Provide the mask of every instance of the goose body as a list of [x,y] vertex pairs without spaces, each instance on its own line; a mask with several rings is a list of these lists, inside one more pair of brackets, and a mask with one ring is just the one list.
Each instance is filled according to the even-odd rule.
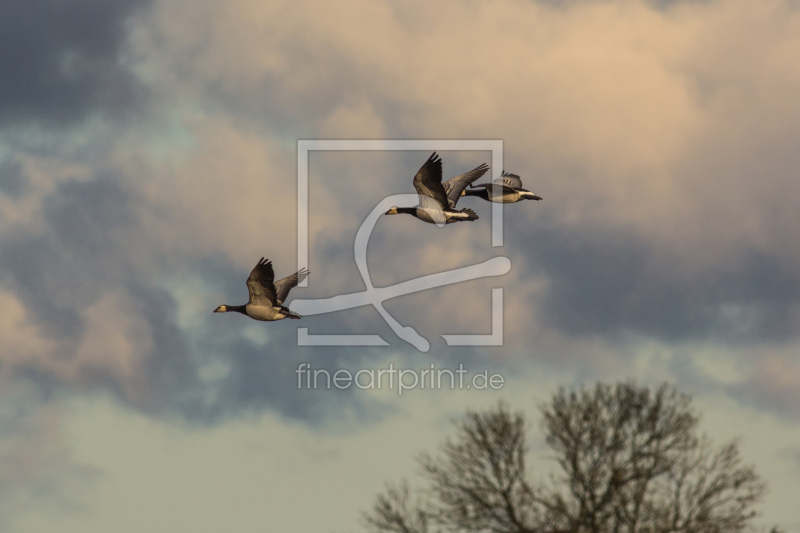
[[488,201],[499,203],[515,203],[524,200],[541,200],[541,197],[523,188],[521,180],[518,175],[507,173],[504,171],[501,176],[491,183],[487,183],[476,185],[470,185],[471,189],[463,190],[462,196],[476,196]]
[[470,209],[456,210],[456,205],[466,186],[470,184],[486,173],[489,167],[483,164],[468,172],[455,177],[442,184],[442,159],[434,152],[418,171],[413,181],[414,186],[419,198],[419,206],[410,208],[404,208],[392,207],[384,214],[388,215],[401,214],[409,214],[425,222],[435,224],[440,226],[460,221],[470,221],[477,220],[478,216]]
[[410,208],[396,207],[392,207],[385,213],[386,215],[403,214],[409,214],[425,222],[440,225],[448,224],[460,221],[471,221],[479,218],[471,209],[465,209],[460,211],[452,209],[430,208],[426,208],[419,206]]
[[215,313],[238,312],[256,320],[265,321],[275,321],[287,318],[300,319],[301,316],[282,305],[288,295],[289,291],[304,279],[308,275],[308,271],[303,269],[274,283],[274,272],[271,261],[262,257],[256,266],[252,270],[246,283],[248,288],[249,300],[247,304],[235,306],[227,305],[220,305],[214,311]]

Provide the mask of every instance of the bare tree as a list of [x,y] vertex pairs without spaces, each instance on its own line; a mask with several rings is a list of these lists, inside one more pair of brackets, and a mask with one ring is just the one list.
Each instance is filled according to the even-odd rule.
[[765,487],[751,466],[741,466],[736,440],[714,453],[709,439],[697,437],[698,415],[691,409],[691,398],[664,384],[654,392],[630,383],[621,383],[613,387],[599,383],[593,390],[583,389],[569,393],[560,388],[550,403],[540,406],[547,443],[555,452],[555,458],[563,473],[561,487],[551,489],[552,504],[562,510],[570,531],[604,532],[740,532],[753,516],[752,507],[764,493]]
[[652,531],[665,532],[734,532],[744,530],[756,513],[752,508],[765,492],[766,486],[755,472],[753,467],[742,464],[736,441],[727,444],[714,453],[706,438],[699,445],[688,453],[664,479],[659,479],[659,488],[653,492],[657,496],[645,517]]
[[753,508],[765,492],[765,485],[751,466],[742,464],[736,440],[715,451],[708,438],[697,436],[698,417],[691,407],[691,398],[664,384],[655,391],[628,382],[613,386],[605,385],[569,392],[561,388],[548,403],[540,405],[545,439],[561,472],[548,483],[533,487],[526,478],[525,418],[521,413],[511,413],[504,403],[484,413],[468,412],[463,420],[456,423],[456,436],[444,442],[437,457],[422,453],[418,460],[429,486],[423,493],[428,503],[410,506],[407,484],[381,495],[371,513],[364,514],[367,525],[377,532],[408,533],[427,533],[434,524],[444,531],[486,533],[733,533],[745,530],[755,515]]
[[526,479],[525,460],[525,422],[522,413],[511,414],[505,404],[501,403],[496,409],[484,413],[468,412],[464,420],[458,423],[456,439],[444,442],[441,456],[435,458],[427,454],[421,455],[419,459],[424,475],[431,483],[431,491],[437,504],[433,508],[432,513],[439,523],[447,524],[466,531],[514,532],[522,533],[535,532],[539,511],[534,504],[536,498]]
[[420,504],[412,502],[408,483],[404,480],[398,485],[387,484],[386,493],[379,495],[371,513],[364,513],[363,520],[366,526],[377,531],[395,533],[429,533],[430,514]]

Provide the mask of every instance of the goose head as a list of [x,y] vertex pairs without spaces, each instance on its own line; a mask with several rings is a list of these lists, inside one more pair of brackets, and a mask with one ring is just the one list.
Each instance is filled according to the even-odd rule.
[[396,207],[392,207],[384,214],[387,215],[393,215],[398,214],[398,208]]
[[223,313],[228,311],[227,306],[225,305],[220,305],[212,312],[217,313]]

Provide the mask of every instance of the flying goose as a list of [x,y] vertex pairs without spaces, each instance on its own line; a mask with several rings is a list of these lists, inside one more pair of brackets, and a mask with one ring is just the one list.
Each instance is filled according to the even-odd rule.
[[466,186],[470,184],[486,173],[489,167],[483,164],[468,172],[442,183],[442,159],[434,152],[418,171],[413,181],[414,186],[419,196],[419,203],[417,207],[404,208],[392,207],[384,214],[389,215],[406,213],[426,222],[442,225],[460,221],[470,221],[477,220],[478,216],[470,209],[455,210],[455,207]]
[[238,312],[257,320],[266,321],[274,321],[286,318],[301,319],[300,315],[281,305],[291,289],[296,286],[308,275],[308,271],[303,269],[274,283],[274,272],[271,261],[262,257],[256,266],[252,270],[246,283],[249,293],[249,302],[244,305],[235,306],[221,305],[214,310],[215,313]]
[[463,190],[462,196],[477,196],[489,201],[499,203],[514,203],[523,200],[541,200],[542,198],[525,189],[522,188],[522,181],[518,175],[507,173],[503,171],[502,175],[491,183],[486,183],[475,185],[470,185],[471,190]]

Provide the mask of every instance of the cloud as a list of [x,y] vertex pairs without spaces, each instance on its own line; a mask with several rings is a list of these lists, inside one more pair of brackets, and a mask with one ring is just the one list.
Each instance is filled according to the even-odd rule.
[[[65,182],[43,202],[45,226],[36,234],[23,233],[2,247],[7,286],[15,289],[2,295],[7,327],[2,330],[5,345],[15,348],[4,359],[3,369],[9,379],[25,374],[51,390],[107,390],[132,407],[151,413],[177,413],[200,422],[270,405],[291,415],[317,417],[313,414],[314,394],[290,394],[294,387],[293,371],[297,363],[296,348],[285,353],[276,347],[293,343],[293,330],[256,344],[236,339],[247,325],[230,316],[211,315],[212,303],[201,292],[202,324],[216,324],[205,331],[183,332],[178,326],[178,296],[180,281],[168,281],[170,269],[158,264],[169,244],[148,240],[149,248],[142,249],[143,214],[148,211],[140,197],[126,192],[120,181],[101,176],[83,183]],[[230,278],[230,294],[246,300],[245,275],[226,265],[221,279]],[[225,375],[203,380],[203,369],[213,363],[230,366]],[[207,267],[206,276],[221,285],[220,275]],[[23,307],[14,293],[21,294],[27,304]]]
[[800,370],[795,359],[796,345],[790,350],[765,349],[751,359],[752,372],[746,379],[728,386],[729,392],[743,403],[755,405],[762,409],[767,410],[796,421],[798,417],[798,407],[800,407],[800,394],[798,394],[798,384],[800,384]]
[[20,196],[26,185],[21,165],[15,161],[3,160],[0,164],[0,192],[10,198],[16,198]]
[[0,46],[4,51],[0,61],[0,76],[3,80],[3,92],[0,98],[0,127],[32,120],[50,126],[73,122],[99,109],[120,111],[141,97],[143,88],[123,64],[121,56],[124,49],[129,18],[148,4],[149,0],[115,0],[99,3],[88,0],[73,0],[65,1],[39,0],[34,2],[4,3],[0,8]]
[[83,507],[95,481],[102,475],[102,471],[97,468],[78,462],[71,455],[62,431],[62,414],[59,406],[42,402],[30,384],[17,383],[13,384],[6,383],[2,394],[3,408],[0,412],[0,497],[0,523],[7,527],[20,515],[33,508],[41,514],[73,512]]
[[[800,315],[798,184],[800,10],[791,2],[619,1],[610,0],[374,3],[358,0],[337,3],[170,0],[94,3],[76,1],[0,7],[0,75],[8,84],[0,100],[0,340],[0,383],[31,386],[19,401],[32,410],[22,418],[0,417],[0,484],[52,494],[91,479],[62,447],[56,398],[111,396],[116,405],[166,422],[219,427],[265,415],[310,432],[330,429],[332,421],[351,419],[372,428],[398,405],[367,393],[297,390],[295,370],[302,361],[320,369],[463,363],[517,377],[518,396],[541,395],[548,386],[635,377],[654,383],[669,378],[683,390],[724,397],[731,420],[743,406],[770,414],[787,433],[796,421],[798,371],[793,361]],[[490,203],[464,198],[460,205],[477,210],[481,220],[439,229],[408,217],[383,217],[371,238],[368,258],[374,285],[383,286],[505,254],[513,264],[509,275],[406,296],[385,303],[392,315],[431,340],[432,351],[422,356],[398,339],[371,307],[303,319],[310,333],[378,333],[393,345],[390,349],[298,347],[295,321],[258,323],[236,314],[213,315],[216,305],[246,302],[245,278],[260,256],[272,258],[279,278],[294,272],[296,259],[296,140],[309,138],[503,139],[505,168],[545,199],[505,207],[505,247],[490,247]],[[310,156],[310,287],[292,291],[293,298],[321,298],[364,289],[352,255],[354,234],[368,212],[388,194],[412,191],[411,179],[428,152],[319,153]],[[490,332],[490,289],[505,287],[504,347],[451,350],[439,334]],[[444,152],[447,178],[488,160],[488,153]],[[445,410],[426,397],[412,408],[440,418]],[[448,416],[472,398],[446,396]],[[113,119],[121,109],[137,110],[123,121]]]
[[[21,134],[3,137],[10,148],[3,157],[1,266],[6,312],[32,340],[29,350],[40,355],[11,365],[49,384],[77,390],[105,388],[144,412],[181,412],[202,421],[260,408],[276,408],[288,416],[319,417],[314,396],[292,396],[290,380],[281,381],[304,356],[285,324],[252,324],[209,314],[217,304],[244,301],[244,278],[260,255],[270,256],[281,276],[295,268],[295,139],[322,137],[503,138],[506,166],[546,200],[506,207],[506,247],[501,251],[489,248],[489,203],[464,199],[482,219],[440,230],[400,216],[381,220],[370,244],[370,263],[377,286],[506,254],[514,266],[506,278],[507,350],[527,358],[531,346],[548,346],[541,357],[558,368],[570,350],[623,351],[628,334],[670,343],[709,341],[724,345],[793,342],[798,318],[800,250],[790,229],[796,226],[798,107],[792,95],[800,72],[788,60],[798,45],[800,15],[786,3],[707,2],[576,2],[558,7],[538,2],[499,1],[488,5],[450,1],[422,11],[422,4],[387,5],[356,1],[335,6],[291,2],[192,2],[164,0],[143,11],[145,4],[112,4],[91,14],[109,21],[107,33],[86,37],[56,31],[29,59],[36,73],[72,48],[87,62],[131,61],[110,69],[127,80],[132,71],[151,97],[137,121],[78,126],[34,140]],[[352,239],[364,215],[387,194],[411,191],[411,177],[427,154],[313,154],[311,161],[311,286],[293,296],[323,297],[364,288],[351,257]],[[488,327],[488,280],[387,302],[393,314],[428,337]],[[396,341],[372,309],[306,319],[313,332],[378,332]],[[106,105],[95,82],[59,121],[69,121]],[[486,154],[444,154],[448,176],[478,165]],[[32,118],[54,103],[33,93],[13,105]],[[310,356],[336,365],[352,356],[334,351]],[[365,350],[358,361],[379,357]],[[447,353],[440,338],[433,351]]]

